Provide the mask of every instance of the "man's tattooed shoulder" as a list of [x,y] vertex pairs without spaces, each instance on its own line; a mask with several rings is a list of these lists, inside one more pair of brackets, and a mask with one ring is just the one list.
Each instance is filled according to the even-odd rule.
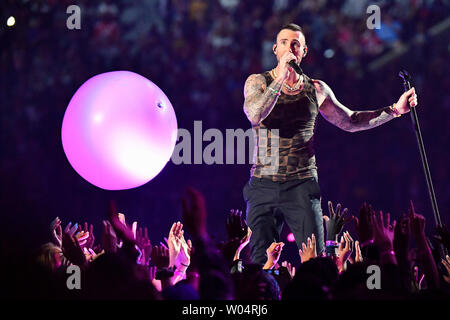
[[266,85],[266,81],[263,75],[261,74],[251,74],[247,79],[245,83],[244,90],[244,96],[247,96],[258,91],[258,90],[262,93],[265,89]]

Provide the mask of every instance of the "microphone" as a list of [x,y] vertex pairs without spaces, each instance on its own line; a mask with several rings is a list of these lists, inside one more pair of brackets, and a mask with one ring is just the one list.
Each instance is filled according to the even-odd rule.
[[300,67],[295,61],[296,60],[292,60],[288,63],[289,65],[289,66],[293,68],[296,72],[297,73],[301,76],[303,73],[302,69]]

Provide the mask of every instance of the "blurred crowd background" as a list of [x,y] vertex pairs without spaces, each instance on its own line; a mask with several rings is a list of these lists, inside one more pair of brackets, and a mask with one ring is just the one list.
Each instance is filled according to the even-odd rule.
[[[203,191],[208,202],[208,225],[214,236],[224,236],[222,219],[231,207],[246,210],[241,191],[249,176],[250,165],[168,165],[153,181],[137,189],[115,192],[100,190],[82,179],[72,168],[65,157],[60,140],[60,130],[65,109],[76,90],[90,77],[107,71],[126,70],[137,72],[157,84],[171,100],[176,113],[179,127],[192,130],[194,120],[201,120],[204,131],[209,128],[228,129],[251,128],[243,112],[243,85],[248,75],[269,70],[277,64],[271,49],[280,27],[289,21],[299,24],[305,31],[309,52],[302,64],[303,71],[312,78],[324,80],[343,104],[355,110],[379,109],[395,102],[404,90],[398,72],[403,68],[411,72],[419,99],[418,113],[443,222],[448,223],[448,209],[450,205],[449,160],[450,131],[449,23],[449,0],[409,0],[377,1],[355,0],[276,0],[272,1],[204,0],[130,0],[124,1],[50,0],[46,1],[8,0],[1,2],[0,19],[0,98],[1,104],[0,167],[2,220],[5,226],[25,243],[41,243],[46,240],[49,222],[57,215],[67,221],[90,221],[99,224],[106,211],[108,200],[114,197],[123,213],[150,226],[150,238],[160,239],[171,223],[180,216],[180,198],[186,186],[191,185]],[[415,136],[409,114],[370,131],[355,133],[341,131],[320,117],[316,133],[316,152],[324,211],[328,200],[340,202],[354,214],[364,200],[395,217],[400,215],[410,199],[415,201],[417,211],[427,218],[427,231],[433,227],[433,217]],[[81,7],[81,30],[67,30],[67,7],[73,3]],[[381,29],[368,30],[366,7],[376,3],[381,9]],[[6,27],[8,16],[15,16],[15,26]]]

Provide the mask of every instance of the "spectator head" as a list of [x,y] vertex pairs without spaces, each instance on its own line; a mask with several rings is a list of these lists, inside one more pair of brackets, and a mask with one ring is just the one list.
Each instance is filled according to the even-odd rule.
[[281,297],[280,288],[276,280],[272,275],[261,269],[260,265],[255,264],[245,265],[245,268],[241,274],[237,273],[233,274],[235,285],[235,298],[238,300],[280,300]]
[[233,300],[233,287],[231,282],[227,275],[217,270],[210,270],[201,275],[199,286],[200,299],[224,300]]
[[329,257],[316,257],[318,258],[311,259],[304,263],[297,269],[296,274],[292,281],[283,293],[283,300],[296,300],[300,299],[327,300],[331,299],[331,292],[330,288],[334,285],[338,278],[338,271],[334,262]]
[[331,258],[327,257],[317,257],[308,261],[304,263],[298,268],[296,273],[299,274],[299,273],[312,274],[319,276],[325,286],[330,287],[334,285],[338,278],[338,270],[335,263]]
[[61,248],[57,247],[53,243],[49,242],[41,246],[40,249],[38,257],[38,263],[42,266],[52,271],[56,270],[57,269],[61,266],[62,260],[62,252]]

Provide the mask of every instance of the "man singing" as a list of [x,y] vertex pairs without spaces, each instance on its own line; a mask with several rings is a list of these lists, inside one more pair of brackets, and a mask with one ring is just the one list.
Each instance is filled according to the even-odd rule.
[[[319,112],[330,122],[345,131],[354,132],[376,127],[410,111],[409,106],[415,107],[418,103],[414,88],[401,95],[397,102],[390,106],[372,111],[352,111],[337,100],[333,92],[327,84],[320,80],[311,79],[305,74],[299,75],[289,64],[293,59],[298,66],[307,53],[306,39],[300,26],[291,23],[283,27],[277,35],[276,42],[272,48],[279,64],[273,69],[264,73],[250,75],[246,81],[244,91],[244,112],[251,123],[254,137],[253,165],[251,169],[251,178],[244,188],[243,193],[247,206],[247,222],[252,231],[251,245],[251,257],[254,263],[263,265],[266,261],[266,249],[274,242],[280,242],[280,234],[285,220],[294,235],[298,247],[314,234],[317,240],[317,253],[324,251],[324,236],[317,170],[313,145],[316,118]],[[276,166],[266,158],[277,159]]]

